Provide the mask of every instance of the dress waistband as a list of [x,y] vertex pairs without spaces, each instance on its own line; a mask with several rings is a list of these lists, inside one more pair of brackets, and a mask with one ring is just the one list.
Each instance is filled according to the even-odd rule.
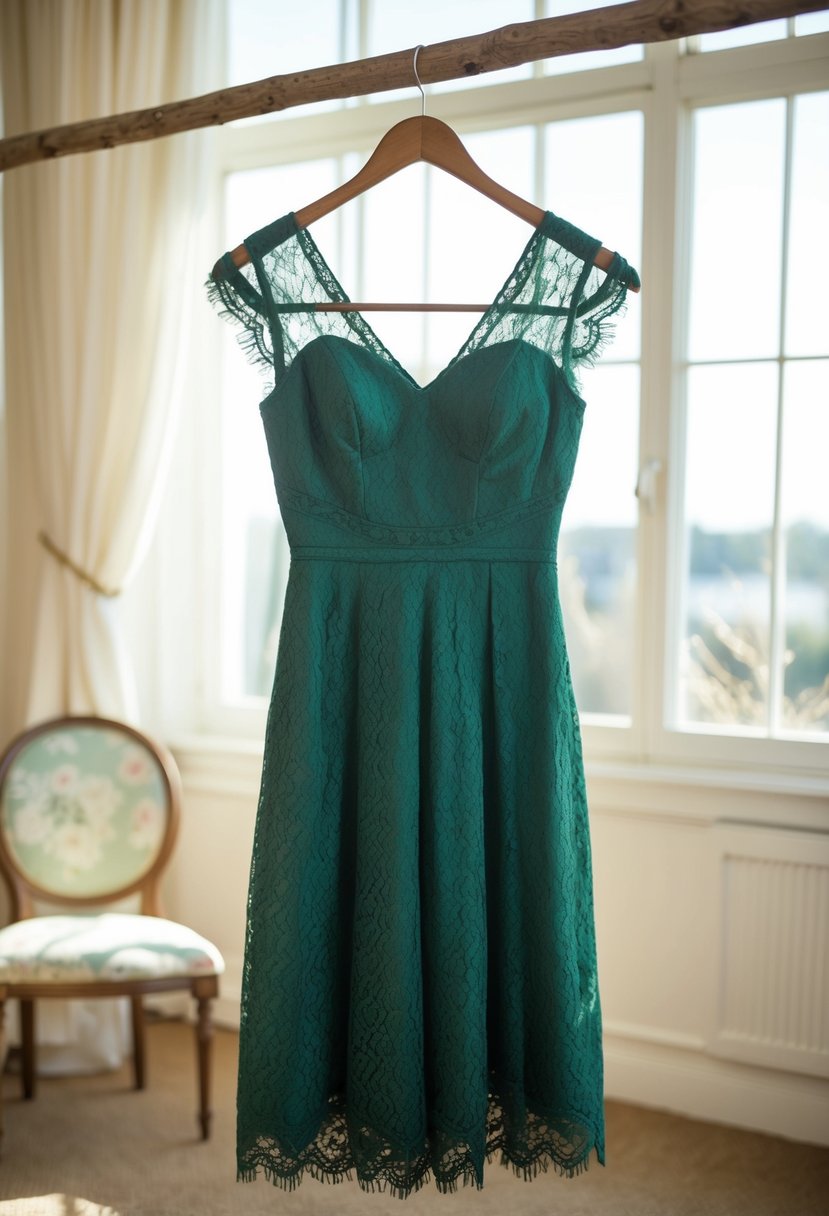
[[457,545],[424,547],[420,546],[336,546],[294,545],[291,549],[291,560],[314,560],[372,562],[451,562],[476,560],[493,562],[525,562],[544,563],[555,567],[556,561],[549,551],[541,548],[518,548],[499,550],[494,547]]

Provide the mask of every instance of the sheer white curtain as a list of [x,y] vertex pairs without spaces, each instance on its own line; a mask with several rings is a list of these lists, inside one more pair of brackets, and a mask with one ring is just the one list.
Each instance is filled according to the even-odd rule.
[[[204,206],[214,132],[198,131],[38,163],[9,171],[3,181],[7,586],[3,737],[26,724],[59,713],[93,712],[136,720],[138,715],[130,663],[120,631],[117,592],[129,583],[151,535],[181,394],[189,337],[184,285],[204,275],[196,244]],[[0,65],[5,136],[141,108],[220,88],[223,0],[6,0],[0,6]],[[125,1045],[124,1001],[39,1003],[39,1045],[52,1045],[55,1070],[63,1058],[72,1067],[118,1064]]]

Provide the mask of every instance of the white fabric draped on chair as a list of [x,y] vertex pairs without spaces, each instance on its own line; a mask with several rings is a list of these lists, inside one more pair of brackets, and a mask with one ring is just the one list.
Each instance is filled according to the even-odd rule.
[[[10,731],[59,713],[97,713],[136,722],[137,708],[132,672],[119,627],[118,589],[123,589],[139,564],[152,532],[183,384],[189,338],[188,311],[181,303],[182,284],[200,282],[201,260],[193,246],[206,199],[214,132],[207,129],[29,165],[8,172],[3,181],[8,582],[16,591],[7,608],[7,651],[14,647],[5,687],[4,729]],[[5,136],[195,96],[221,86],[222,4],[217,0],[5,0],[0,7],[0,59]],[[123,1002],[55,1002],[45,1002],[39,1033],[41,1060],[50,1069],[116,1066],[126,1045]]]

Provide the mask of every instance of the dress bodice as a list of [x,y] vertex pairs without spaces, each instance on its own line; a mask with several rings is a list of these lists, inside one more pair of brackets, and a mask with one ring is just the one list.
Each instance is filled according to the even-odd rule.
[[225,253],[206,284],[211,301],[239,325],[242,348],[267,377],[271,389],[260,404],[280,509],[292,552],[309,546],[460,547],[553,551],[576,459],[584,409],[575,368],[593,359],[607,335],[608,318],[622,307],[628,286],[638,284],[637,275],[617,253],[606,273],[593,264],[601,243],[550,212],[532,235],[512,273],[453,360],[426,385],[420,386],[381,341],[360,312],[315,312],[315,303],[349,300],[308,231],[298,227],[293,211],[244,239],[251,262],[241,269]]
[[473,351],[421,389],[368,349],[337,337],[321,336],[303,349],[280,385],[261,406],[279,503],[291,548],[312,544],[461,545],[527,546],[551,550],[574,467],[584,406],[549,355],[517,339]]

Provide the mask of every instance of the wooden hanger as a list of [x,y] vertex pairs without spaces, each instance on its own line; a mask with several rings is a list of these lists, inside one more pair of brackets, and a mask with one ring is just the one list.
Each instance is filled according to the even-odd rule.
[[[536,228],[540,225],[546,214],[544,210],[510,191],[490,177],[477,165],[453,129],[444,122],[422,112],[420,116],[404,119],[389,129],[363,167],[350,179],[316,201],[295,212],[297,226],[302,229],[410,164],[424,161],[448,172]],[[315,311],[486,311],[491,305],[461,304],[329,302],[315,304]],[[594,258],[595,265],[607,271],[615,255],[611,250],[601,247]],[[241,244],[231,251],[232,260],[239,267],[251,261],[245,245]],[[415,78],[426,103],[416,67],[418,47],[414,57]],[[638,287],[629,284],[629,290],[638,291]]]

